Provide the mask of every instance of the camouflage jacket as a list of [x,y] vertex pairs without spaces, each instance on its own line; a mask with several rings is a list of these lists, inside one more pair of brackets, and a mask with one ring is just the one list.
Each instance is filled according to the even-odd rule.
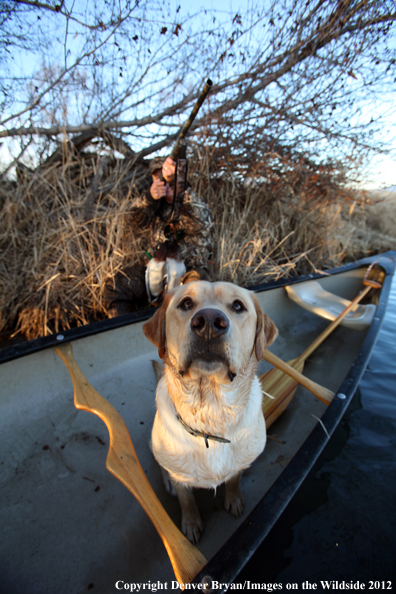
[[207,268],[213,249],[211,238],[213,226],[211,215],[208,205],[204,202],[193,192],[191,188],[187,188],[184,198],[181,215],[178,221],[170,224],[166,222],[170,217],[172,206],[162,199],[154,200],[151,196],[149,190],[139,196],[134,202],[131,217],[134,227],[138,227],[140,236],[144,241],[145,248],[153,255],[158,245],[169,239],[176,239],[180,246],[183,259],[188,270],[200,267]]

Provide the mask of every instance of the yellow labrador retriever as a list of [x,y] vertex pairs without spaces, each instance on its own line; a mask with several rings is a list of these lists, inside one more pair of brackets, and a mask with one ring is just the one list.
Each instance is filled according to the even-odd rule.
[[276,326],[261,309],[253,293],[230,283],[213,283],[198,281],[177,288],[167,295],[162,306],[143,327],[146,337],[157,347],[164,364],[164,373],[157,386],[156,400],[157,408],[152,434],[152,447],[154,455],[163,470],[165,484],[170,491],[177,493],[182,508],[182,532],[193,542],[198,542],[203,526],[191,488],[215,488],[225,481],[225,508],[237,517],[242,514],[244,502],[239,485],[241,472],[249,466],[263,450],[266,442],[266,431],[261,407],[263,394],[255,372],[264,350],[277,336]]

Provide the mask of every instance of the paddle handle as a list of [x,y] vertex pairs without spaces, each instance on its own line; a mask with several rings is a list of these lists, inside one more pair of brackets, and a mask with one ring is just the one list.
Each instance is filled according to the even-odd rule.
[[74,358],[71,344],[66,344],[60,347],[55,347],[55,351],[66,365],[72,380],[74,388],[74,400],[76,408],[94,413],[104,421],[108,429],[110,438],[110,446],[106,461],[106,468],[127,487],[141,505],[149,517],[159,534],[167,551],[177,579],[180,584],[189,583],[206,564],[206,560],[199,550],[191,544],[177,528],[164,509],[153,490],[140,464],[127,428],[121,416],[108,401],[103,398],[89,383],[77,365]]
[[263,357],[266,361],[270,363],[294,379],[299,383],[305,387],[321,401],[328,405],[332,400],[334,396],[334,392],[316,383],[308,378],[268,350],[264,350]]
[[365,287],[361,292],[349,305],[318,337],[296,360],[296,363],[300,362],[304,362],[340,324],[348,314],[365,296],[369,291],[373,288],[371,284]]

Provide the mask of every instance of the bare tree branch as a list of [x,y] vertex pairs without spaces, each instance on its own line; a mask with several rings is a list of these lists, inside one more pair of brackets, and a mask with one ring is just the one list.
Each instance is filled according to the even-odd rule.
[[[211,138],[226,131],[229,137],[241,137],[242,126],[295,145],[310,147],[324,137],[332,150],[341,150],[336,139],[342,139],[345,152],[356,145],[368,150],[377,144],[368,136],[376,131],[376,121],[362,124],[358,120],[364,102],[386,83],[390,91],[396,71],[393,53],[395,12],[393,2],[370,0],[308,0],[304,3],[288,0],[281,6],[273,0],[269,1],[264,10],[261,3],[253,4],[248,13],[220,18],[218,13],[209,11],[180,17],[161,2],[161,8],[152,0],[144,0],[132,6],[128,0],[112,1],[98,6],[88,19],[93,32],[93,47],[87,48],[82,27],[87,25],[65,0],[59,7],[32,0],[21,0],[13,4],[25,7],[18,18],[23,19],[39,10],[49,13],[53,23],[66,19],[66,37],[60,55],[64,62],[71,54],[73,63],[58,74],[56,61],[46,56],[44,65],[26,85],[29,90],[23,99],[23,77],[18,78],[20,108],[11,114],[11,102],[7,97],[12,84],[12,72],[4,85],[4,114],[0,138],[22,137],[28,135],[52,137],[85,133],[103,135],[106,131],[125,132],[136,145],[134,155],[145,156],[169,144],[176,134],[172,132],[180,123],[197,97],[203,79],[208,75],[216,81],[204,110],[205,116],[195,123],[194,132],[201,131]],[[74,38],[81,40],[80,49],[75,48]],[[158,140],[146,147],[149,136]],[[18,124],[8,128],[4,125],[17,120]],[[104,28],[111,25],[111,31],[102,35]],[[350,113],[349,121],[345,123],[345,113]],[[22,120],[29,113],[29,123]]]
[[76,69],[77,66],[86,58],[90,56],[107,43],[114,34],[122,22],[120,20],[115,26],[109,34],[103,41],[88,52],[86,52],[79,58],[69,67],[63,70],[59,76],[49,85],[40,94],[32,103],[19,112],[10,116],[2,121],[0,121],[0,126],[5,124],[12,119],[19,117],[25,113],[31,110],[40,103],[41,99],[52,89],[70,72]]
[[64,0],[54,6],[40,2],[36,0],[12,0],[16,4],[20,4],[30,6],[35,8],[39,8],[53,12],[57,14],[60,14],[86,28],[92,31],[95,30],[104,30],[109,27],[109,24],[104,25],[103,21],[96,25],[90,25],[74,17],[70,13],[63,10]]

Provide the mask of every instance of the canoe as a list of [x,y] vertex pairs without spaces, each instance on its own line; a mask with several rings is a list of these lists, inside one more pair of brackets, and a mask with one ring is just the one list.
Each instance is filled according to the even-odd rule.
[[[121,415],[125,422],[144,473],[163,507],[176,526],[180,525],[179,503],[165,492],[159,469],[149,449],[149,439],[155,412],[156,379],[151,360],[159,360],[157,352],[143,335],[142,324],[154,311],[146,310],[0,350],[0,422],[1,432],[0,483],[0,528],[3,536],[0,543],[2,587],[5,592],[26,593],[112,592],[122,589],[131,591],[134,584],[178,586],[166,548],[148,516],[128,490],[106,470],[105,462],[109,446],[109,435],[105,424],[96,415],[76,409],[73,404],[73,387],[69,372],[53,348],[71,342],[77,365],[90,383]],[[352,301],[363,288],[363,279],[370,264],[377,261],[385,273],[381,289],[369,291],[370,303],[363,304],[358,317],[369,317],[369,322],[357,331],[349,324],[337,327],[306,361],[304,375],[336,394],[328,406],[303,387],[299,386],[286,409],[271,425],[265,450],[241,479],[246,505],[242,518],[236,519],[223,510],[224,491],[198,491],[196,499],[206,528],[198,548],[207,562],[192,579],[191,588],[207,582],[209,577],[220,584],[230,584],[269,532],[306,476],[344,414],[365,370],[383,320],[396,263],[396,252],[387,253],[318,274],[253,287],[264,311],[278,324],[279,336],[269,350],[286,362],[298,357],[327,327],[337,313],[327,316],[327,310]],[[291,290],[313,281],[326,293],[320,313],[290,297]],[[258,367],[261,375],[273,368],[264,359]],[[349,318],[357,317],[356,307]]]

